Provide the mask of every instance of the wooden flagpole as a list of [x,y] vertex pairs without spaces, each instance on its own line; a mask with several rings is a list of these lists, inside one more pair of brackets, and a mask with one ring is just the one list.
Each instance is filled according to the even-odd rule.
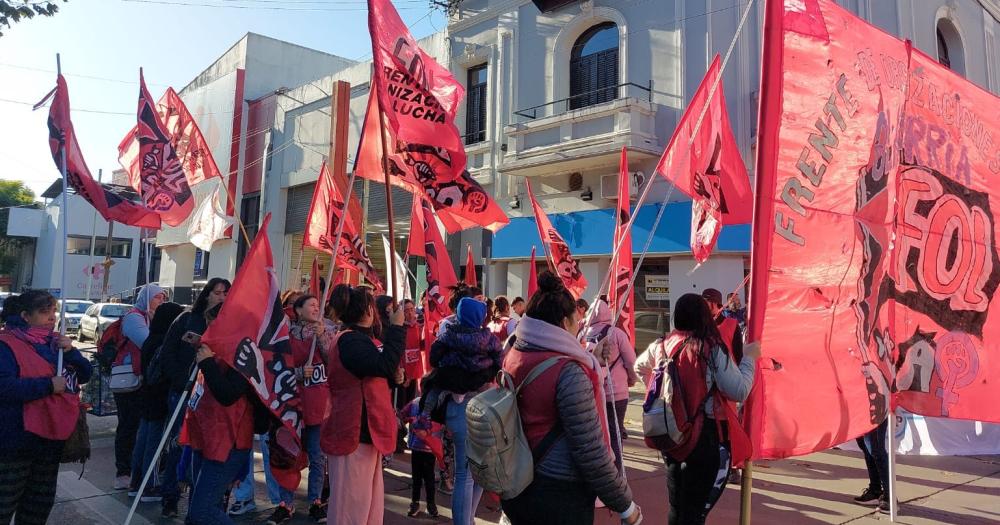
[[[382,107],[381,101],[378,101],[380,138],[382,155],[381,154],[382,167],[384,176],[385,194],[389,234],[389,239],[395,239],[394,230],[394,221],[388,155],[384,111]],[[396,274],[395,247],[390,242],[389,266],[391,275],[393,276],[392,287],[390,294],[395,303],[397,297],[397,293],[396,289],[398,285],[395,278]],[[377,96],[377,93],[371,93],[370,96]]]

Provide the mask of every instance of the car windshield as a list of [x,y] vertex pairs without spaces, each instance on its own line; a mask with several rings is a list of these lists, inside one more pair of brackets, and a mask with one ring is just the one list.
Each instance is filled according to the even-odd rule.
[[117,304],[110,304],[102,307],[101,309],[100,316],[112,318],[119,318],[123,316],[131,309],[131,305]]
[[89,307],[93,303],[79,302],[67,302],[65,305],[65,312],[68,314],[83,314]]

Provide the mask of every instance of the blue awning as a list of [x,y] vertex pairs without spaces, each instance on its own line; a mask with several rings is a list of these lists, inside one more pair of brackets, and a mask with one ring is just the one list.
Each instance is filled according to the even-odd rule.
[[[567,242],[574,256],[609,256],[612,248],[614,232],[614,209],[602,209],[549,215],[551,222]],[[690,252],[691,201],[668,203],[651,244],[649,253],[673,254]],[[532,246],[537,246],[537,256],[540,260],[544,255],[534,217],[512,217],[509,224],[494,235],[491,258],[495,260],[529,258]],[[751,227],[747,225],[723,226],[714,253],[748,253],[750,248]],[[639,209],[632,233],[633,253],[638,254],[644,246],[659,209],[660,204],[650,204]]]

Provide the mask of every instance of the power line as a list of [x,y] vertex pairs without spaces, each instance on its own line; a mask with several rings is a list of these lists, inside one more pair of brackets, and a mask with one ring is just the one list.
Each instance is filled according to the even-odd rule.
[[[63,75],[65,76],[112,82],[133,85],[138,85],[138,81],[131,81],[127,80],[104,77],[89,75],[69,73],[64,72]],[[0,63],[0,66],[30,71],[56,74],[57,70],[7,63]],[[147,81],[147,85],[158,86],[168,86],[167,84],[151,83]]]
[[[342,4],[340,7],[292,7],[284,6],[229,4],[231,3],[217,4],[212,4],[197,2],[188,2],[169,0],[120,0],[124,2],[166,5],[174,6],[197,7],[206,7],[228,9],[261,10],[286,11],[315,11],[338,12],[367,12],[367,6]],[[397,10],[421,9],[415,6],[413,7],[398,7]]]

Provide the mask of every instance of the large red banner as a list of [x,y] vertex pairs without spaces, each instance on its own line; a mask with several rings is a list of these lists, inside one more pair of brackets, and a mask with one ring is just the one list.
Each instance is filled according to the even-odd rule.
[[64,76],[58,75],[56,88],[35,106],[35,110],[51,97],[52,101],[48,118],[49,140],[50,149],[57,168],[62,169],[65,155],[65,166],[68,185],[79,195],[92,205],[99,214],[107,221],[113,221],[142,228],[159,229],[161,225],[160,217],[157,213],[129,200],[126,196],[117,194],[94,180],[85,161],[72,123],[68,89]]
[[990,309],[1000,278],[993,209],[1000,209],[1000,192],[988,186],[987,180],[1000,174],[1000,150],[992,138],[1000,134],[987,111],[1000,105],[999,101],[897,39],[865,23],[829,0],[768,1],[765,31],[749,338],[763,342],[759,381],[745,411],[757,458],[778,458],[822,450],[862,434],[882,422],[895,404],[924,415],[1000,421],[1000,408],[991,401],[1000,382],[1000,323]]
[[630,288],[633,271],[632,242],[631,231],[628,227],[631,215],[630,186],[629,182],[630,174],[628,169],[627,150],[623,147],[621,152],[618,185],[618,200],[616,208],[615,225],[613,246],[618,249],[613,255],[611,263],[613,281],[610,286],[608,295],[610,308],[614,312],[621,310],[616,325],[627,333],[631,342],[635,345],[634,292],[634,288]]

